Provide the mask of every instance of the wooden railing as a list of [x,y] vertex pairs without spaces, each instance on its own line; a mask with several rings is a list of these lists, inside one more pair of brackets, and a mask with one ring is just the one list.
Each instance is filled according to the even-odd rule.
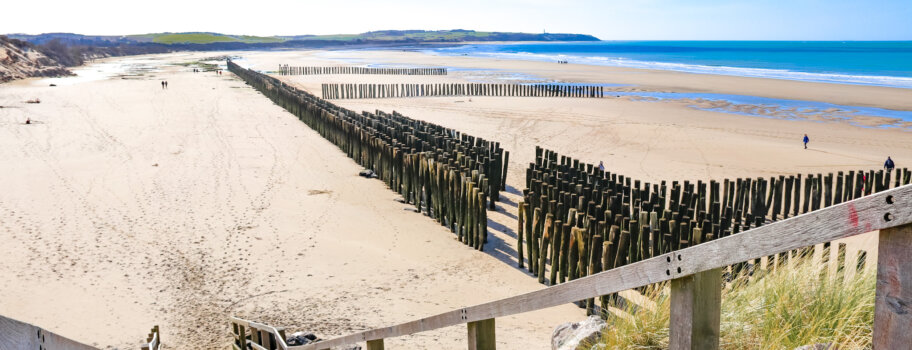
[[[0,350],[36,349],[41,350],[98,350],[97,347],[84,344],[56,334],[39,327],[2,316],[0,316]],[[156,325],[152,329],[148,336],[146,341],[140,345],[142,350],[158,350],[162,349],[158,326]]]
[[159,325],[154,325],[147,337],[146,341],[140,346],[142,350],[161,350],[161,338],[160,336]]
[[[368,350],[383,349],[383,339],[402,336],[467,323],[469,349],[495,349],[495,318],[543,309],[670,280],[671,306],[669,345],[671,349],[717,349],[719,345],[721,290],[721,269],[735,263],[879,230],[879,239],[873,339],[874,349],[906,349],[912,342],[912,227],[912,185],[906,185],[756,228],[741,233],[672,252],[540,290],[387,327],[373,329],[302,346],[287,346],[280,341],[274,346],[261,345],[257,349],[296,349],[319,350],[366,341]],[[277,337],[284,340],[284,334],[270,326],[256,324],[257,339]],[[236,338],[245,341],[244,331],[234,327]],[[255,324],[232,317],[232,324]]]
[[232,349],[237,350],[245,350],[249,347],[255,350],[273,350],[293,348],[301,348],[287,346],[285,342],[285,333],[283,328],[278,328],[234,317],[230,317],[230,323],[231,331],[233,335]]
[[84,344],[56,334],[40,327],[1,316],[0,317],[0,349],[5,350],[32,349],[45,350],[97,350],[96,347]]

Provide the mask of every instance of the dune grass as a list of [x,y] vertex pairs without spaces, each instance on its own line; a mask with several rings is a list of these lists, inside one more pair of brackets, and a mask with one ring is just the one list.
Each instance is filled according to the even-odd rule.
[[[839,349],[871,349],[876,275],[871,269],[841,279],[833,277],[821,277],[822,266],[808,262],[798,263],[794,263],[769,273],[761,272],[751,278],[741,277],[725,287],[723,293],[721,324],[721,349],[792,349],[805,345],[828,343],[837,344]],[[669,301],[667,286],[663,286],[648,295],[657,302],[654,310],[632,306],[624,308],[633,317],[614,317],[609,321],[610,329],[604,333],[598,348],[611,349],[666,349],[668,345]]]

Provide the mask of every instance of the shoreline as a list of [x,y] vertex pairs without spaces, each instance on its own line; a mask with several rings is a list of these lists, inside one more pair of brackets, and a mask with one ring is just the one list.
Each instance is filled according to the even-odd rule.
[[[757,176],[787,173],[837,166],[841,169],[879,167],[888,154],[905,159],[910,146],[907,131],[875,127],[884,123],[884,118],[856,116],[849,123],[843,118],[830,118],[827,111],[798,118],[755,117],[688,107],[687,101],[640,102],[625,98],[585,99],[555,99],[476,97],[423,97],[418,98],[334,100],[338,104],[353,110],[393,110],[450,127],[504,142],[515,142],[521,153],[534,146],[519,139],[560,136],[562,147],[552,148],[560,153],[593,155],[588,161],[597,165],[599,158],[625,164],[619,173],[659,173],[657,165],[671,161],[678,176],[646,176],[655,181],[683,177],[688,179]],[[350,75],[276,76],[288,83],[319,94],[321,83],[464,83],[480,70],[536,76],[557,81],[630,84],[630,89],[748,95],[846,105],[857,101],[859,106],[912,111],[912,91],[892,88],[814,83],[755,78],[746,78],[567,64],[435,56],[412,52],[376,51],[321,52],[310,51],[277,55],[266,52],[247,54],[246,58],[254,69],[268,70],[281,64],[301,65],[340,65],[339,57],[351,64],[391,64],[411,66],[460,67],[462,71],[435,77],[409,76],[354,76]],[[794,153],[788,150],[788,138],[799,140],[804,132],[840,151],[813,159],[810,153]],[[776,161],[765,161],[763,166],[752,165],[726,149],[735,144],[746,145],[752,152],[771,147]],[[680,135],[667,140],[632,141],[623,135],[624,130],[642,134]],[[565,131],[563,136],[544,130],[530,134],[516,130],[530,130],[525,124]],[[585,140],[602,151],[586,150],[569,140]],[[890,146],[891,151],[870,152],[874,144]],[[609,150],[619,148],[634,152],[618,160],[619,154]],[[688,151],[703,155],[704,161],[689,160]],[[630,166],[631,159],[644,158],[641,166]],[[698,140],[682,137],[688,133],[710,139]],[[717,108],[713,103],[703,102],[706,109]],[[592,130],[574,130],[582,124]],[[731,106],[736,113],[745,106]],[[672,140],[685,144],[673,147]]]
[[[674,86],[651,80],[639,80],[625,75],[644,73],[655,75],[668,75],[674,77],[692,75],[717,83],[728,79],[737,80],[737,85],[750,86],[752,82],[761,82],[768,81],[785,83],[806,90],[823,87],[829,87],[833,90],[857,90],[853,87],[881,89],[876,91],[887,96],[876,102],[870,102],[849,98],[850,103],[845,103],[848,92],[839,92],[839,99],[827,97],[821,98],[800,98],[796,100],[889,109],[899,111],[912,111],[912,88],[859,83],[818,81],[770,77],[652,68],[648,68],[571,62],[563,66],[568,68],[581,67],[596,67],[611,72],[616,80],[609,84],[625,85],[651,92],[704,93],[722,93],[721,91],[742,91],[736,95],[763,97],[781,99],[793,99],[790,94],[778,94],[749,88],[733,89],[734,82],[725,83],[723,87],[713,87],[706,84],[695,84],[691,86]],[[105,62],[109,59],[150,57],[180,54],[192,55],[202,53],[231,53],[292,52],[379,52],[410,53],[446,59],[471,59],[502,62],[554,63],[542,60],[494,57],[450,55],[428,52],[428,48],[452,47],[466,45],[553,43],[545,41],[539,42],[517,42],[430,42],[404,45],[400,43],[385,45],[371,44],[310,48],[286,48],[208,51],[179,51],[138,55],[110,56],[93,59],[80,66],[68,67],[75,70],[86,67],[91,63]],[[599,83],[584,77],[579,77],[569,83]],[[539,72],[538,76],[558,81],[555,75]],[[33,77],[8,81],[12,83],[21,80],[55,78],[59,77]],[[809,72],[787,71],[802,74],[818,74]],[[467,66],[456,65],[451,68],[467,68]],[[738,69],[754,69],[745,67],[727,67]],[[901,78],[903,77],[883,76],[889,78]],[[587,42],[567,42],[571,43],[589,43]]]
[[[612,55],[596,52],[536,52],[532,49],[522,50],[523,45],[545,44],[560,48],[561,44],[598,47],[597,43],[612,43],[616,44],[635,43],[710,43],[706,41],[641,41],[624,41],[576,42],[546,43],[523,42],[507,43],[466,43],[461,46],[478,46],[464,50],[455,49],[451,51],[440,48],[421,51],[425,54],[456,57],[461,56],[496,59],[544,62],[550,63],[560,61],[571,63],[598,66],[626,68],[669,71],[686,73],[705,74],[774,79],[837,84],[890,87],[908,89],[912,89],[912,76],[892,75],[885,75],[874,72],[856,72],[814,69],[788,69],[769,64],[739,65],[737,61],[715,64],[701,63],[698,58],[691,62],[683,58],[671,59],[636,57],[636,53],[649,55],[650,50],[629,51]],[[510,50],[496,51],[484,50],[485,46],[494,47],[497,45],[514,47]],[[724,41],[735,45],[753,43],[750,41]],[[875,41],[866,43],[889,43],[900,44],[906,42],[898,41]],[[841,41],[821,41],[818,43],[845,44]],[[778,41],[784,44],[795,43],[791,41]]]
[[[424,82],[450,81],[455,78],[460,82],[540,84],[578,84],[603,86],[610,97],[643,102],[647,101],[683,104],[691,108],[724,113],[788,120],[844,121],[862,127],[912,129],[912,90],[897,88],[821,83],[810,83],[775,79],[734,77],[722,75],[700,74],[586,65],[560,65],[561,71],[554,70],[555,64],[534,61],[494,60],[471,57],[458,57],[431,55],[415,51],[362,50],[344,51],[314,51],[303,54],[309,59],[318,59],[325,65],[345,64],[359,66],[384,67],[419,66],[449,67],[451,72],[449,76],[434,80],[420,80]],[[881,97],[879,101],[867,99],[856,104],[844,101],[845,96],[854,94]],[[417,78],[387,77],[381,79],[388,83],[409,82]],[[724,88],[731,85],[757,91],[729,91]],[[327,77],[330,81],[336,79],[351,83],[355,78]],[[255,64],[253,68],[269,71],[269,65]],[[714,89],[699,88],[704,85],[713,85]]]
[[[551,80],[578,83],[606,83],[628,85],[648,91],[659,92],[707,93],[731,94],[772,98],[825,102],[834,104],[881,108],[912,112],[912,89],[893,87],[823,82],[812,82],[784,79],[684,72],[668,70],[636,68],[571,63],[565,64],[528,60],[437,55],[417,51],[363,50],[353,52],[366,59],[378,59],[385,63],[413,64],[433,66],[441,66],[438,62],[445,62],[447,67],[460,68],[475,68],[482,67],[504,71],[517,71]],[[347,52],[345,50],[334,50],[333,53]],[[383,51],[389,55],[379,55]]]

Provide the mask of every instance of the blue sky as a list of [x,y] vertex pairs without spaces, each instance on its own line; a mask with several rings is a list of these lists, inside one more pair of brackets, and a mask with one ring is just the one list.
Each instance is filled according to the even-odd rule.
[[415,0],[355,1],[338,0],[306,1],[285,0],[192,2],[187,0],[161,0],[134,5],[130,1],[100,0],[67,1],[52,0],[40,2],[7,1],[1,6],[6,14],[0,22],[0,33],[74,32],[84,34],[129,34],[153,32],[208,31],[235,34],[270,35],[351,33],[387,29],[467,29],[501,31],[586,33],[609,40],[912,40],[912,0],[829,0],[757,0],[751,1],[675,0],[478,0],[444,1]]

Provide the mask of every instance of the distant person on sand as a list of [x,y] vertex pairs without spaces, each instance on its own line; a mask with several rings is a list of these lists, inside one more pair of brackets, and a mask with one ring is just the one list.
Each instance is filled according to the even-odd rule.
[[605,168],[602,161],[601,160],[598,166],[598,168],[600,171],[604,171],[605,169]]
[[888,155],[888,157],[885,163],[884,164],[884,168],[888,171],[886,172],[891,172],[895,167],[895,165],[891,158]]
[[166,82],[162,81],[161,82],[162,89],[165,89],[165,83]]
[[807,134],[804,134],[803,142],[804,144],[804,149],[807,149],[807,145],[809,141],[809,138]]
[[26,119],[25,124],[31,124],[31,122],[30,117],[27,117],[27,121]]

